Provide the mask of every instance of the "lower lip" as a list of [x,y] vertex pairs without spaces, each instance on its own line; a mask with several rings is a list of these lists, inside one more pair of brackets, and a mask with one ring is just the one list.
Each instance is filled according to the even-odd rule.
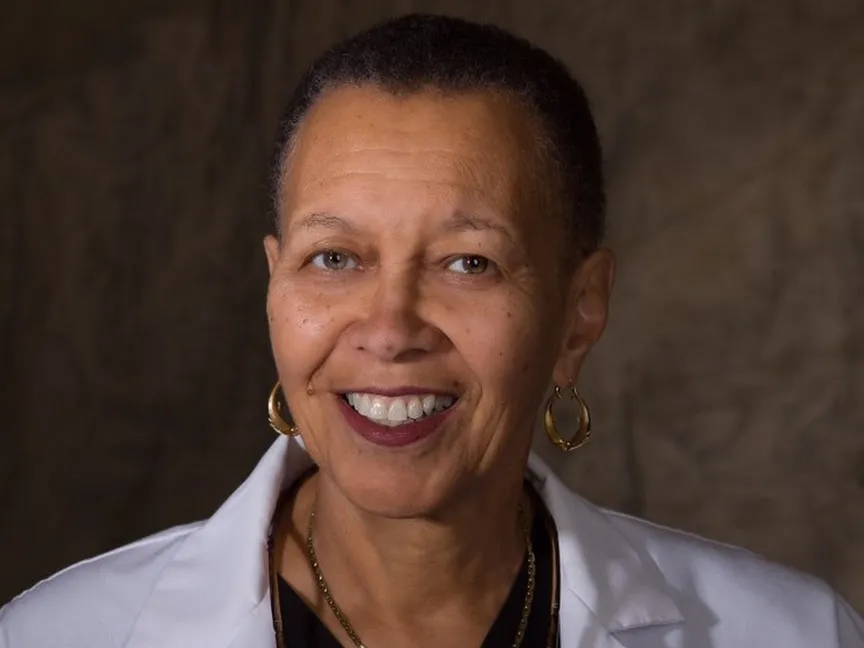
[[359,435],[371,443],[384,447],[397,448],[409,446],[431,436],[437,432],[454,407],[426,417],[420,420],[392,427],[377,423],[361,415],[341,397],[337,397],[342,414],[351,428]]

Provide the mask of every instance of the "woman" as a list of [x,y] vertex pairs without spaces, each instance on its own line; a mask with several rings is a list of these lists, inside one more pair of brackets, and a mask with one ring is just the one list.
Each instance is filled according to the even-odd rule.
[[[611,253],[601,247],[604,213],[601,157],[593,120],[579,84],[550,56],[499,30],[440,17],[410,16],[387,22],[336,47],[316,62],[292,97],[283,120],[273,175],[276,233],[264,242],[270,273],[268,317],[279,380],[268,404],[271,423],[282,435],[242,487],[205,523],[174,529],[69,568],[25,593],[0,611],[0,646],[145,647],[517,646],[738,648],[864,646],[864,622],[823,583],[734,549],[595,508],[570,493],[530,451],[531,429],[550,383],[555,386],[543,420],[550,439],[564,451],[578,447],[589,435],[588,411],[574,386],[586,354],[604,330],[614,265]],[[580,408],[580,424],[573,437],[563,437],[554,422],[562,396]]]

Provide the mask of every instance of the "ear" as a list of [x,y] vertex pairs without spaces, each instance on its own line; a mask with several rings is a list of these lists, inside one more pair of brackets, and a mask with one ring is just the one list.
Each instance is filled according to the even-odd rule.
[[278,238],[272,234],[266,236],[264,240],[264,246],[267,259],[269,273],[272,275],[275,267],[277,265],[280,255],[280,242]]
[[601,248],[583,260],[571,278],[566,306],[564,336],[559,357],[554,368],[553,375],[556,384],[564,386],[571,382],[575,383],[588,352],[602,335],[607,323],[610,298],[614,282],[615,268],[614,254],[608,248]]

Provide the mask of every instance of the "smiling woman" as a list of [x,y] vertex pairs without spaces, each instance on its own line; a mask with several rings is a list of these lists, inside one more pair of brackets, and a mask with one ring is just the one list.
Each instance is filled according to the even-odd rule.
[[[274,354],[285,394],[308,450],[321,470],[316,493],[323,512],[348,506],[386,517],[409,518],[445,508],[469,521],[480,507],[508,518],[502,501],[517,499],[534,417],[556,361],[559,383],[566,384],[575,374],[584,352],[602,329],[612,270],[611,256],[604,252],[588,263],[577,284],[594,292],[590,317],[564,318],[571,278],[558,270],[565,251],[562,219],[543,216],[542,194],[525,167],[538,165],[534,128],[529,111],[494,92],[467,92],[450,96],[426,89],[401,97],[372,86],[344,86],[327,90],[309,111],[291,143],[290,163],[277,190],[282,236],[265,241],[271,276],[268,305]],[[412,401],[437,395],[435,411],[407,426],[380,425],[382,421],[404,420]],[[475,538],[485,546],[502,537],[499,525],[489,525],[489,538]],[[550,339],[560,339],[576,351],[562,354]],[[512,534],[512,555],[519,557],[519,535]],[[360,400],[361,408],[347,407],[346,395]]]
[[[280,130],[272,178],[274,232],[264,243],[270,274],[267,309],[278,381],[269,398],[270,423],[282,435],[245,484],[205,523],[169,531],[71,568],[34,588],[0,611],[0,646],[145,647],[168,646],[411,647],[726,648],[864,647],[864,623],[826,585],[748,554],[593,507],[566,489],[530,451],[533,425],[550,386],[544,421],[551,442],[566,451],[582,445],[590,431],[589,410],[574,387],[585,357],[604,330],[614,271],[613,254],[602,246],[604,203],[601,157],[592,116],[579,84],[549,55],[501,30],[442,17],[408,16],[385,23],[333,48],[314,64],[290,100]],[[569,393],[580,407],[579,428],[562,438],[554,419],[561,393]]]

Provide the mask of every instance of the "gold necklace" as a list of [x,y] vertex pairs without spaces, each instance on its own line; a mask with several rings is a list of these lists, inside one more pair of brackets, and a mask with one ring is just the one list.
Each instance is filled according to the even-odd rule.
[[[332,612],[356,648],[366,648],[352,625],[334,599],[322,571],[314,549],[314,533],[315,507],[314,502],[309,517],[306,539],[307,558],[315,576],[316,582],[320,591]],[[520,648],[523,641],[529,618],[533,601],[536,578],[536,563],[530,531],[527,524],[522,506],[518,508],[519,523],[525,540],[528,565],[528,583],[521,616],[516,635],[514,639],[513,648]]]
[[[282,493],[276,505],[268,536],[267,550],[272,620],[277,648],[286,648],[285,636],[282,619],[281,602],[279,591],[279,571],[277,565],[279,559],[282,555],[287,534],[282,529],[284,522],[286,505],[294,499],[298,490],[318,469],[313,466],[296,480],[293,486]],[[533,504],[536,514],[543,515],[549,536],[552,561],[551,574],[552,579],[551,606],[549,613],[549,632],[547,640],[547,648],[559,648],[560,583],[559,576],[560,570],[557,529],[554,520],[542,499],[530,483],[526,481],[526,490]],[[520,524],[527,537],[526,545],[530,550],[529,569],[533,561],[533,547],[530,542],[530,533],[526,533],[526,523],[520,506]],[[529,583],[532,601],[526,600],[528,608],[533,600],[533,577]],[[521,634],[524,635],[525,627],[520,623]],[[523,620],[527,620],[527,616],[523,612]],[[536,563],[532,570],[536,572]]]

